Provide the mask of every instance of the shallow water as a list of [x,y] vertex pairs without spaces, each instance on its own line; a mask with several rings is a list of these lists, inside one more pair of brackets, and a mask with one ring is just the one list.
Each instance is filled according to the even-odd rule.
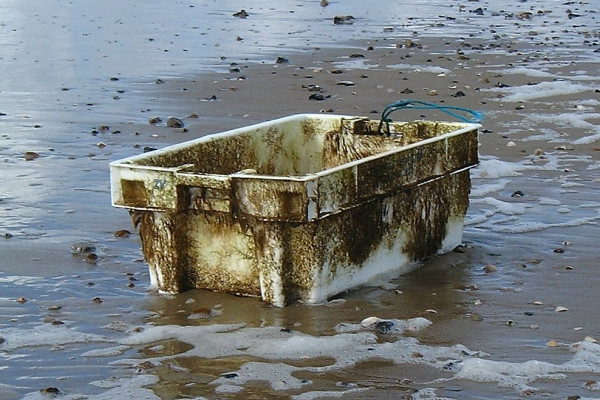
[[[0,60],[4,66],[0,92],[0,155],[5,166],[0,171],[0,338],[0,399],[48,398],[40,389],[55,387],[67,398],[297,398],[396,398],[410,394],[415,398],[515,398],[525,394],[532,398],[598,398],[600,365],[598,296],[597,247],[600,196],[599,63],[597,17],[593,4],[555,1],[498,2],[407,1],[401,7],[390,1],[366,11],[362,2],[334,2],[322,9],[317,2],[297,0],[283,4],[257,0],[252,7],[237,1],[193,3],[110,1],[94,4],[4,1],[0,6]],[[315,71],[332,66],[351,70],[377,78],[353,89],[363,96],[340,91],[331,101],[344,113],[367,110],[396,100],[407,85],[419,90],[415,98],[436,89],[444,99],[461,88],[469,95],[458,104],[486,111],[485,129],[481,136],[481,165],[472,172],[473,185],[462,250],[427,261],[420,270],[382,285],[346,293],[324,306],[271,308],[257,300],[200,291],[165,297],[147,289],[149,279],[136,235],[116,238],[115,231],[132,228],[127,212],[110,207],[108,161],[141,152],[141,146],[159,146],[189,138],[198,124],[204,134],[296,112],[307,104],[293,98],[287,103],[268,98],[244,108],[229,98],[255,97],[257,93],[219,92],[218,108],[200,100],[215,89],[209,82],[226,80],[231,62],[271,66],[279,55],[299,60]],[[191,123],[190,134],[175,137],[147,124],[149,115],[186,115],[197,109],[213,113]],[[395,330],[383,333],[360,326],[362,319],[373,316],[392,320]],[[368,41],[385,50],[361,60],[348,59],[347,54],[365,48]],[[71,247],[78,242],[95,247],[98,261],[89,262]],[[333,15],[355,15],[354,25],[333,26]],[[408,39],[423,41],[426,49],[401,49]],[[173,95],[172,90],[197,80],[201,87]],[[247,82],[260,81],[260,69],[247,68]],[[251,14],[247,20],[231,17],[243,7]],[[401,327],[416,317],[422,319],[413,330]],[[102,124],[111,124],[110,133],[92,132]],[[26,162],[24,152],[35,151],[40,158]],[[457,42],[465,58],[455,62]]]

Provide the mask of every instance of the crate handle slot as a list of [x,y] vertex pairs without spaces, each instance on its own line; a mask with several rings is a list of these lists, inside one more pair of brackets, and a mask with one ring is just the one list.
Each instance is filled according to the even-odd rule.
[[[462,107],[448,106],[416,100],[400,100],[389,105],[383,110],[378,129],[379,134],[385,134],[389,136],[391,134],[389,124],[392,120],[389,117],[392,112],[404,109],[434,109],[442,111],[454,117],[463,122],[470,123],[478,123],[482,121],[484,117],[483,113],[477,111]],[[460,114],[461,113],[470,115],[470,117]],[[385,132],[381,129],[385,126]]]

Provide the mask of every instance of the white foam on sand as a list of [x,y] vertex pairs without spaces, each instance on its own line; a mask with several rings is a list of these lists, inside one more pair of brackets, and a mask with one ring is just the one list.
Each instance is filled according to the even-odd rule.
[[[574,354],[569,360],[560,364],[531,360],[523,362],[498,361],[489,358],[488,354],[471,350],[460,344],[449,346],[433,346],[422,344],[416,337],[404,336],[404,332],[416,332],[433,327],[431,321],[424,318],[415,318],[406,320],[371,318],[341,324],[335,329],[338,333],[328,336],[315,336],[278,327],[247,327],[241,324],[198,326],[148,326],[144,331],[130,333],[122,332],[122,338],[112,342],[119,351],[129,348],[133,350],[148,345],[159,345],[165,341],[177,340],[191,345],[192,349],[180,354],[117,361],[114,365],[138,365],[142,363],[172,368],[176,359],[194,357],[216,360],[233,356],[240,356],[249,360],[234,371],[227,372],[210,383],[218,394],[237,393],[242,391],[248,382],[263,381],[274,391],[302,390],[294,399],[337,398],[364,390],[350,383],[336,390],[311,391],[310,375],[350,368],[366,361],[375,360],[397,364],[424,365],[452,375],[442,379],[450,381],[455,379],[484,382],[521,391],[529,389],[535,381],[549,379],[562,379],[572,373],[600,373],[600,345],[586,340],[564,347]],[[160,398],[150,389],[159,379],[153,375],[144,373],[123,378],[114,378],[90,382],[97,389],[104,389],[103,393],[91,395],[64,393],[60,397],[67,400],[81,399],[94,400],[131,399],[156,400]],[[97,337],[79,333],[56,341],[65,344],[69,339],[75,343]],[[43,393],[35,392],[27,395],[24,400],[36,400],[48,397]],[[433,392],[424,390],[418,398],[432,398]],[[293,360],[302,360],[302,366],[295,366]],[[379,335],[385,335],[386,340],[381,341]],[[311,360],[320,360],[311,366]],[[329,364],[323,365],[323,360],[329,360]],[[8,351],[2,346],[1,352]],[[298,377],[300,372],[304,379]]]
[[545,164],[534,164],[528,160],[517,162],[510,162],[501,160],[493,156],[481,156],[479,165],[471,171],[474,178],[479,178],[489,180],[493,180],[494,185],[502,181],[498,181],[498,178],[514,177],[519,176],[525,171],[536,170],[540,171],[545,170],[555,170],[558,165],[558,159],[555,157],[547,157]]
[[298,395],[290,396],[294,400],[310,400],[324,398],[342,398],[348,395],[358,393],[365,392],[371,389],[368,388],[355,388],[342,391],[318,391],[306,392]]
[[[565,207],[560,200],[544,196],[536,197],[530,194],[509,193],[501,193],[513,182],[512,178],[527,173],[547,171],[561,171],[575,163],[590,163],[589,156],[577,156],[558,152],[545,154],[543,159],[528,159],[517,162],[509,162],[500,160],[492,156],[482,156],[481,163],[472,171],[473,185],[470,197],[471,206],[465,219],[465,227],[472,226],[498,233],[509,233],[518,234],[541,231],[553,228],[565,228],[581,226],[589,224],[597,224],[600,219],[600,213],[582,213],[579,208]],[[576,190],[586,187],[586,183],[578,181],[576,174],[565,174],[560,176],[554,185],[561,188],[563,192]],[[590,164],[589,168],[593,168],[595,164]],[[555,218],[547,218],[551,214]]]
[[406,64],[400,63],[398,64],[388,65],[387,67],[391,69],[396,69],[409,70],[415,72],[424,72],[436,74],[452,74],[451,70],[442,67],[431,65],[432,66],[426,65],[422,65]]
[[40,391],[30,393],[23,397],[22,400],[47,400],[50,398],[58,398],[62,400],[113,400],[117,399],[122,400],[162,400],[150,389],[145,387],[157,383],[159,378],[150,374],[141,374],[129,378],[113,379],[102,381],[92,382],[91,385],[100,388],[106,388],[107,390],[101,394],[91,395],[86,395],[66,393],[61,393],[57,395],[43,393]]
[[532,77],[547,78],[555,78],[557,75],[536,68],[518,67],[509,68],[500,70],[494,70],[489,72],[493,72],[503,74],[523,75]]
[[574,83],[570,81],[563,80],[561,81],[555,81],[541,82],[537,84],[529,85],[513,86],[501,88],[480,89],[483,91],[498,92],[504,96],[493,100],[504,102],[526,102],[531,100],[583,93],[596,89],[591,86]]
[[596,224],[600,219],[600,212],[598,215],[571,219],[566,221],[551,223],[547,223],[540,221],[522,221],[520,222],[515,220],[503,221],[501,222],[512,222],[509,224],[504,225],[498,222],[492,223],[479,223],[477,227],[488,229],[498,233],[522,233],[542,231],[551,228],[563,228],[576,227],[589,224]]
[[0,337],[4,338],[4,342],[0,346],[0,350],[7,352],[13,351],[17,349],[45,346],[51,347],[79,343],[106,342],[107,340],[104,336],[80,332],[65,325],[41,324],[30,329],[8,328],[0,330]]

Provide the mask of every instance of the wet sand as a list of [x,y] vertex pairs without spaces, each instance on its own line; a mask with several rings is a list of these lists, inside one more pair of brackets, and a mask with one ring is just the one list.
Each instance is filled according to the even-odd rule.
[[[395,280],[389,289],[371,288],[340,295],[345,304],[335,307],[336,321],[330,321],[332,309],[317,310],[300,305],[274,312],[283,318],[281,325],[291,327],[300,322],[300,330],[316,335],[333,334],[332,328],[341,320],[358,321],[371,314],[386,318],[409,318],[422,315],[434,322],[436,328],[419,335],[421,341],[434,345],[461,343],[488,353],[492,359],[522,362],[533,359],[561,363],[569,358],[568,344],[598,335],[600,312],[593,306],[598,300],[594,294],[600,279],[595,270],[597,251],[594,244],[597,233],[598,205],[596,198],[600,184],[593,170],[587,171],[598,159],[598,141],[575,146],[570,143],[588,134],[577,126],[561,128],[566,141],[528,140],[550,124],[543,122],[526,122],[531,113],[550,114],[578,111],[569,102],[598,102],[598,94],[594,87],[583,93],[559,95],[523,102],[503,102],[495,90],[500,82],[508,88],[556,80],[502,72],[504,68],[528,67],[538,50],[507,43],[510,53],[498,55],[476,40],[450,40],[432,39],[419,41],[416,48],[395,47],[396,41],[352,42],[349,49],[315,50],[312,54],[292,55],[286,64],[241,63],[239,72],[170,80],[156,86],[151,101],[157,104],[169,104],[171,112],[185,121],[188,132],[137,124],[134,129],[140,133],[136,141],[156,135],[152,143],[171,143],[174,137],[179,141],[294,113],[319,112],[378,117],[385,106],[397,99],[410,98],[480,110],[487,114],[480,138],[480,152],[484,161],[491,156],[508,162],[542,165],[547,164],[546,153],[566,159],[559,166],[540,171],[525,171],[519,176],[510,177],[505,187],[473,198],[469,214],[475,220],[485,212],[479,200],[492,196],[500,201],[532,208],[531,213],[535,213],[540,198],[556,199],[564,207],[579,211],[591,221],[527,232],[511,232],[511,226],[529,218],[547,223],[562,223],[561,213],[538,209],[539,215],[516,216],[513,222],[499,222],[507,231],[491,232],[476,224],[466,226],[464,237],[465,246],[458,253],[445,255],[426,262],[420,270]],[[346,379],[379,388],[369,393],[370,398],[395,398],[410,389],[395,387],[403,377],[412,382],[425,382],[432,372],[368,363],[344,372]],[[503,398],[502,390],[494,395],[489,386],[459,381],[439,384],[440,396]],[[567,381],[543,382],[532,396],[562,396],[581,392],[579,386],[594,376],[581,375]],[[597,69],[597,64],[567,64],[551,71],[566,77],[587,67],[591,77]],[[489,172],[477,169],[472,172],[474,192],[501,180],[480,178]],[[450,118],[439,112],[421,111],[406,118],[445,120]],[[320,86],[326,99],[322,101],[309,100],[311,85]],[[410,64],[400,70],[389,65]],[[353,86],[340,85],[339,81],[351,81]],[[565,61],[545,60],[548,65]],[[224,318],[226,322],[240,321],[235,318]],[[568,311],[556,311],[557,307],[566,307]],[[200,118],[184,118],[194,113]],[[341,379],[337,374],[325,379]],[[403,93],[407,88],[414,92],[407,95]],[[577,183],[573,190],[567,182]],[[566,389],[567,382],[575,387]],[[214,96],[217,100],[203,101]]]
[[[61,98],[57,110],[75,100],[83,112],[40,110],[16,113],[9,107],[3,119],[13,130],[4,134],[3,159],[24,185],[5,184],[0,199],[4,239],[0,241],[2,330],[18,328],[28,335],[38,326],[61,322],[76,331],[107,336],[109,340],[157,325],[206,326],[243,323],[250,327],[278,327],[320,337],[335,335],[338,324],[357,323],[369,316],[404,319],[424,316],[434,325],[413,334],[423,345],[446,347],[461,344],[472,350],[486,353],[485,359],[521,364],[534,359],[559,365],[573,358],[572,343],[600,338],[597,257],[600,182],[599,171],[598,108],[600,101],[596,33],[569,50],[572,36],[543,39],[530,32],[531,37],[501,37],[494,41],[465,38],[414,37],[370,38],[302,51],[276,51],[264,61],[230,55],[218,61],[217,71],[110,80],[103,81],[100,98]],[[419,270],[383,285],[342,294],[326,306],[310,307],[298,304],[282,309],[270,308],[256,300],[196,290],[168,297],[147,290],[148,274],[140,252],[140,245],[126,211],[110,208],[108,161],[189,139],[295,113],[318,112],[377,117],[387,104],[405,97],[481,110],[486,116],[480,138],[481,166],[472,171],[473,187],[463,246],[457,251],[426,261]],[[256,358],[249,356],[217,358],[183,357],[158,366],[149,363],[156,354],[182,354],[188,345],[163,339],[160,352],[149,345],[127,348],[123,353],[102,358],[82,357],[80,352],[101,346],[67,343],[47,348],[34,347],[1,352],[7,364],[0,393],[11,400],[46,387],[58,387],[65,394],[104,392],[100,387],[83,389],[92,381],[147,372],[161,380],[148,386],[161,398],[288,398],[306,391],[339,391],[360,388],[369,390],[345,394],[344,398],[398,398],[431,387],[436,396],[451,398],[566,398],[570,396],[597,397],[597,372],[568,373],[563,379],[539,378],[525,384],[513,380],[485,382],[454,378],[454,372],[416,363],[372,360],[325,373],[297,372],[296,378],[312,380],[312,387],[281,391],[259,383],[248,383],[243,392],[214,394],[215,386],[208,383]],[[92,244],[99,259],[89,263],[83,254],[72,254],[71,245],[81,241]],[[147,122],[155,116],[182,118],[186,132]],[[397,116],[401,118],[449,119],[444,113],[421,112]],[[68,133],[44,143],[36,136],[47,129]],[[310,100],[309,85],[322,87],[323,101]],[[289,364],[327,365],[332,360],[288,360]],[[140,360],[131,368],[120,366],[121,357]],[[41,157],[31,161],[23,160],[24,151],[36,151]],[[115,232],[126,228],[133,233],[128,237],[114,237]],[[77,90],[58,90],[61,96],[77,96]],[[378,335],[381,342],[398,340],[397,336]],[[22,362],[12,361],[11,356],[24,353]]]

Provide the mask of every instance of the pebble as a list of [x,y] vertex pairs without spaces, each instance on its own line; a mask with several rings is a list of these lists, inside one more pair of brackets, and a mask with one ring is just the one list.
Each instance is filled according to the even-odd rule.
[[306,89],[310,92],[319,92],[323,91],[323,88],[321,86],[313,84],[308,84],[310,85],[303,85],[302,87]]
[[149,123],[153,125],[157,124],[163,121],[162,120],[160,117],[153,117],[149,119]]
[[245,19],[246,18],[250,15],[249,14],[245,9],[243,9],[233,14],[234,17]]
[[47,387],[39,390],[43,394],[55,396],[61,394],[61,392],[58,388],[54,387]]
[[555,347],[559,346],[559,343],[558,342],[554,340],[551,340],[546,343],[546,346],[551,347]]
[[28,151],[24,153],[24,157],[26,161],[32,161],[40,157],[41,156],[37,153],[33,151]]
[[84,241],[74,243],[71,247],[71,252],[74,254],[85,254],[92,253],[96,251],[96,247],[88,242]]
[[131,232],[127,230],[123,229],[124,230],[119,230],[114,233],[114,236],[117,237],[129,237],[131,234]]
[[336,25],[349,25],[353,24],[355,19],[353,16],[349,15],[344,15],[346,16],[335,16],[333,20],[333,23]]
[[474,312],[470,314],[470,319],[474,321],[483,321],[483,316],[480,314],[476,312]]
[[377,317],[367,317],[361,321],[361,326],[363,326],[365,328],[372,328],[373,326],[381,321],[381,319]]
[[390,320],[386,320],[375,317],[369,317],[362,320],[360,325],[367,329],[376,330],[383,334],[389,333],[394,328],[394,322]]
[[485,273],[491,273],[497,271],[497,267],[491,264],[488,264],[484,266],[483,269]]
[[174,117],[170,117],[167,121],[167,127],[174,128],[183,128],[184,126],[184,124],[182,120],[178,118]]
[[25,297],[19,297],[16,301],[19,303],[23,304],[28,301]]
[[318,101],[323,101],[325,100],[325,96],[322,96],[324,95],[318,93],[314,93],[309,96],[309,100]]

